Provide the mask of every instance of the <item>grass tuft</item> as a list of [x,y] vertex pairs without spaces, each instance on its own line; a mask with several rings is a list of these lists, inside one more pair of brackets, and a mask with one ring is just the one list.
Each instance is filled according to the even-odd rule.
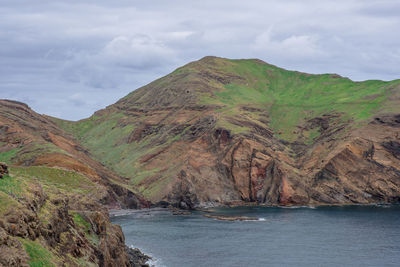
[[15,157],[20,150],[19,148],[14,148],[10,150],[9,151],[0,153],[0,162],[11,163],[13,158]]
[[53,257],[52,253],[40,244],[37,242],[29,240],[23,239],[19,239],[23,242],[25,250],[29,256],[30,258],[29,262],[28,262],[30,267],[55,267],[55,266],[51,260]]

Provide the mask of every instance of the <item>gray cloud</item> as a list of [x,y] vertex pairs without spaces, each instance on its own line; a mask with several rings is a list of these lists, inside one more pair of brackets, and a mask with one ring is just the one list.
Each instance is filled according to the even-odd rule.
[[3,0],[0,9],[0,98],[9,98],[26,102],[38,112],[69,119],[80,119],[88,116],[96,110],[112,103],[132,91],[188,62],[210,54],[230,58],[258,58],[281,67],[314,73],[338,73],[356,80],[373,79],[390,80],[400,78],[400,8],[398,1],[379,0],[315,1],[311,0],[265,1],[261,0],[239,1],[191,1],[173,0],[169,1],[93,0],[36,1],[22,0]]

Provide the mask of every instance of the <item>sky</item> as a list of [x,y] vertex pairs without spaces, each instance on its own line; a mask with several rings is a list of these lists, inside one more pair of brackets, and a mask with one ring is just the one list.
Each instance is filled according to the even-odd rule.
[[338,0],[334,1],[312,0],[240,0],[204,0],[200,1],[176,0],[115,0],[111,1],[99,0],[0,0],[0,98],[17,100],[26,103],[37,112],[70,120],[78,120],[88,117],[95,111],[113,103],[130,92],[150,82],[171,72],[178,67],[208,55],[230,58],[258,58],[283,68],[311,73],[336,73],[357,81],[371,79],[391,80],[400,78],[400,0]]

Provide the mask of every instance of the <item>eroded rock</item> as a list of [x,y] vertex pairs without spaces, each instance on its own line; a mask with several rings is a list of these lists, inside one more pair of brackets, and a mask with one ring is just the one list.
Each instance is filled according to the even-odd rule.
[[233,216],[215,215],[205,214],[204,217],[215,219],[223,221],[255,221],[260,220],[256,217],[252,217],[240,216]]
[[9,174],[8,167],[8,165],[2,162],[0,162],[0,178],[3,178],[4,176]]
[[142,253],[139,249],[126,247],[127,253],[128,253],[130,266],[135,267],[149,267],[149,264],[145,263],[147,262],[152,258]]

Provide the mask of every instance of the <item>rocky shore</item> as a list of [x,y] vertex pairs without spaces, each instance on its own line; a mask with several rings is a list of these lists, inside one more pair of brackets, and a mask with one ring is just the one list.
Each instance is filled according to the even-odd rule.
[[215,219],[223,221],[255,221],[260,220],[256,217],[252,217],[240,216],[234,216],[216,215],[205,214],[202,216],[209,218]]
[[127,252],[129,259],[130,267],[150,267],[149,263],[148,265],[147,263],[151,258],[151,257],[144,254],[138,249],[136,248],[131,248],[127,247]]

